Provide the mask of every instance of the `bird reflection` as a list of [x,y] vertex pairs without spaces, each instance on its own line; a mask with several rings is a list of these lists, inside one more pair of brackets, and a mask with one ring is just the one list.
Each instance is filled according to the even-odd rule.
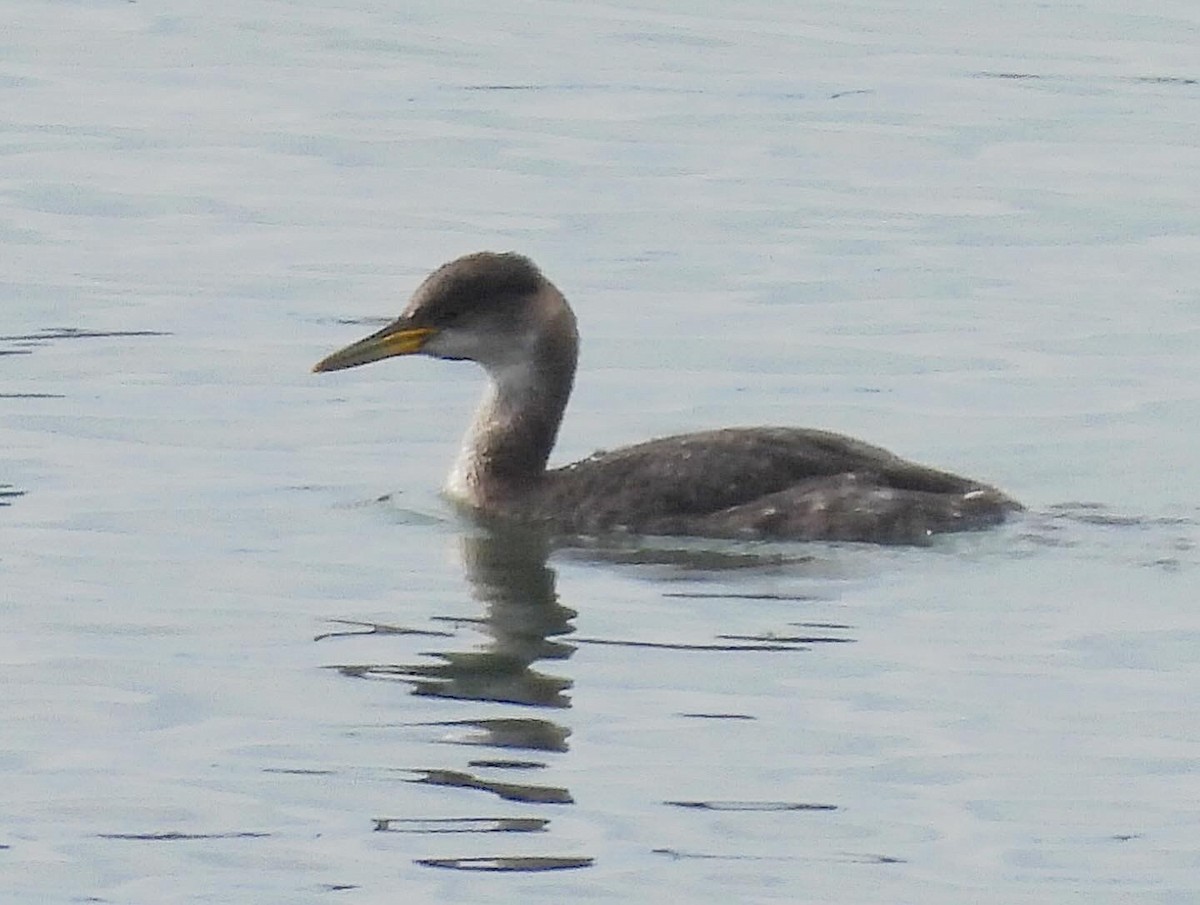
[[[547,563],[550,550],[549,539],[538,531],[490,532],[483,526],[460,537],[463,568],[472,589],[472,596],[484,604],[483,616],[470,618],[441,617],[441,621],[474,625],[487,639],[478,650],[429,652],[439,662],[412,664],[366,664],[338,666],[344,674],[365,678],[405,681],[411,684],[413,694],[471,701],[489,701],[555,708],[568,708],[571,680],[532,668],[539,660],[566,660],[576,647],[560,639],[573,632],[575,611],[558,603],[554,571]],[[424,631],[391,626],[359,626],[374,634],[416,634],[435,637],[454,637],[454,633]],[[508,742],[502,746],[512,748],[512,720],[506,720],[503,729]],[[550,735],[565,738],[562,729]]]
[[[491,533],[481,526],[461,537],[462,562],[474,597],[485,605],[482,617],[450,621],[473,624],[487,639],[478,650],[430,652],[438,663],[340,665],[339,671],[354,677],[407,682],[413,694],[465,701],[489,701],[546,708],[569,708],[571,680],[532,668],[539,660],[566,660],[576,648],[560,638],[574,631],[571,621],[577,613],[557,602],[554,570],[548,565],[549,539],[535,532],[510,531]],[[424,724],[448,727],[452,743],[546,752],[566,752],[570,729],[550,720],[513,715],[505,718],[457,719]],[[543,804],[570,804],[574,800],[567,788],[498,779],[457,768],[414,768],[414,782],[490,793],[507,801]],[[329,633],[322,638],[351,634],[418,635],[424,637],[455,637],[454,633],[420,630],[396,626],[359,624],[358,631]],[[470,765],[488,771],[513,771],[546,766],[533,761],[472,761]]]
[[[568,749],[569,727],[546,717],[548,708],[569,708],[572,680],[537,667],[544,661],[565,661],[583,643],[696,651],[758,651],[771,654],[804,650],[810,643],[848,639],[820,634],[719,637],[711,644],[575,637],[575,611],[559,603],[555,569],[547,562],[554,545],[551,537],[537,530],[506,525],[500,530],[475,522],[458,537],[462,566],[473,596],[483,607],[479,617],[433,617],[440,625],[434,630],[393,625],[357,624],[357,631],[341,631],[322,636],[371,634],[420,637],[446,644],[459,637],[462,626],[470,626],[483,641],[476,649],[431,651],[420,663],[340,665],[336,668],[349,676],[405,683],[415,695],[462,702],[497,702],[512,705],[503,715],[455,712],[447,718],[414,724],[445,729],[441,742],[524,752],[519,758],[448,756],[440,765],[412,764],[403,767],[413,783],[440,787],[449,796],[482,794],[515,807],[569,807],[575,800],[569,788],[554,781],[553,761]],[[471,815],[465,825],[443,815],[407,815],[374,818],[377,832],[487,833],[498,839],[549,830],[550,818],[539,815],[534,823],[497,820],[494,814]],[[429,867],[478,870],[485,860],[489,870],[542,871],[590,866],[591,856],[505,854],[480,857],[418,860]],[[644,564],[687,563],[701,569],[747,568],[740,558],[714,560],[701,549],[622,551],[625,560]],[[704,712],[680,714],[685,719],[753,719],[748,715]],[[758,565],[776,569],[777,560],[767,555]]]
[[489,640],[477,651],[436,653],[441,663],[418,669],[413,693],[468,700],[484,700],[547,707],[569,707],[570,680],[533,669],[538,660],[562,660],[571,656],[575,647],[559,639],[573,631],[571,620],[577,613],[559,603],[555,590],[555,573],[547,563],[549,550],[546,539],[533,532],[483,532],[461,537],[463,565],[475,598],[485,604],[484,616],[472,621]]
[[551,543],[545,534],[536,530],[509,530],[501,532],[483,531],[462,536],[462,556],[465,573],[472,586],[474,596],[486,605],[480,629],[492,638],[488,653],[526,667],[540,659],[564,660],[572,655],[575,646],[558,639],[575,631],[571,621],[578,613],[559,603],[556,591],[556,574],[548,564]]

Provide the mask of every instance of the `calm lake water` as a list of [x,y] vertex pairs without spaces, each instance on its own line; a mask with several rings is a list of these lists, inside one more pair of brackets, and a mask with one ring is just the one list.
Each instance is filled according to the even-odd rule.
[[[1200,8],[1191,2],[1067,5],[552,2],[405,4],[0,1],[0,766],[0,902],[533,902],[1092,903],[1195,903],[1200,891],[1200,130]],[[1031,508],[1005,529],[915,549],[661,542],[553,552],[457,522],[436,493],[481,383],[471,365],[413,359],[315,377],[310,364],[400,310],[407,292],[441,261],[482,248],[530,253],[576,305],[586,346],[556,461],[665,433],[731,424],[800,424],[842,431],[1004,487]]]

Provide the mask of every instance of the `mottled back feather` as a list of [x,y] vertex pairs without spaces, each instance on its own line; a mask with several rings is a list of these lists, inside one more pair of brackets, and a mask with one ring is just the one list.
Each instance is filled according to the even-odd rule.
[[1019,505],[988,485],[909,462],[881,448],[826,431],[763,427],[719,430],[664,438],[609,452],[548,472],[538,492],[529,495],[525,518],[543,520],[558,530],[591,535],[623,531],[646,534],[861,540],[888,543],[920,543],[933,533],[981,528],[998,523]]

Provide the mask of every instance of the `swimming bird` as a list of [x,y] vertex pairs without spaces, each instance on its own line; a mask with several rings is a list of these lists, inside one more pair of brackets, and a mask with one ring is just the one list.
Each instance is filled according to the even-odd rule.
[[883,449],[833,432],[789,427],[731,428],[672,436],[597,454],[565,467],[546,468],[575,378],[579,340],[574,313],[561,293],[528,258],[517,254],[480,252],[455,259],[435,270],[419,285],[399,319],[325,358],[312,368],[319,372],[355,367],[389,357],[416,354],[478,363],[489,382],[444,489],[450,498],[468,510],[489,520],[540,524],[556,536],[592,536],[617,534],[843,541],[922,544],[938,533],[980,529],[999,524],[1021,504],[987,484],[907,461]]

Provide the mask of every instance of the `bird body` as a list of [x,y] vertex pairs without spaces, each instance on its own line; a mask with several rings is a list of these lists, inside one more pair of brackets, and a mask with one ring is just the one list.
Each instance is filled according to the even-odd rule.
[[934,534],[991,527],[1022,507],[987,484],[909,462],[881,448],[831,432],[787,427],[732,428],[667,437],[599,454],[561,468],[546,469],[573,384],[579,347],[575,317],[563,296],[527,258],[513,254],[480,253],[453,260],[432,273],[416,291],[404,313],[394,323],[322,360],[313,370],[338,370],[393,356],[419,353],[442,358],[473,360],[483,367],[490,381],[446,484],[446,493],[460,505],[485,517],[539,524],[558,535],[638,534],[924,544]]

